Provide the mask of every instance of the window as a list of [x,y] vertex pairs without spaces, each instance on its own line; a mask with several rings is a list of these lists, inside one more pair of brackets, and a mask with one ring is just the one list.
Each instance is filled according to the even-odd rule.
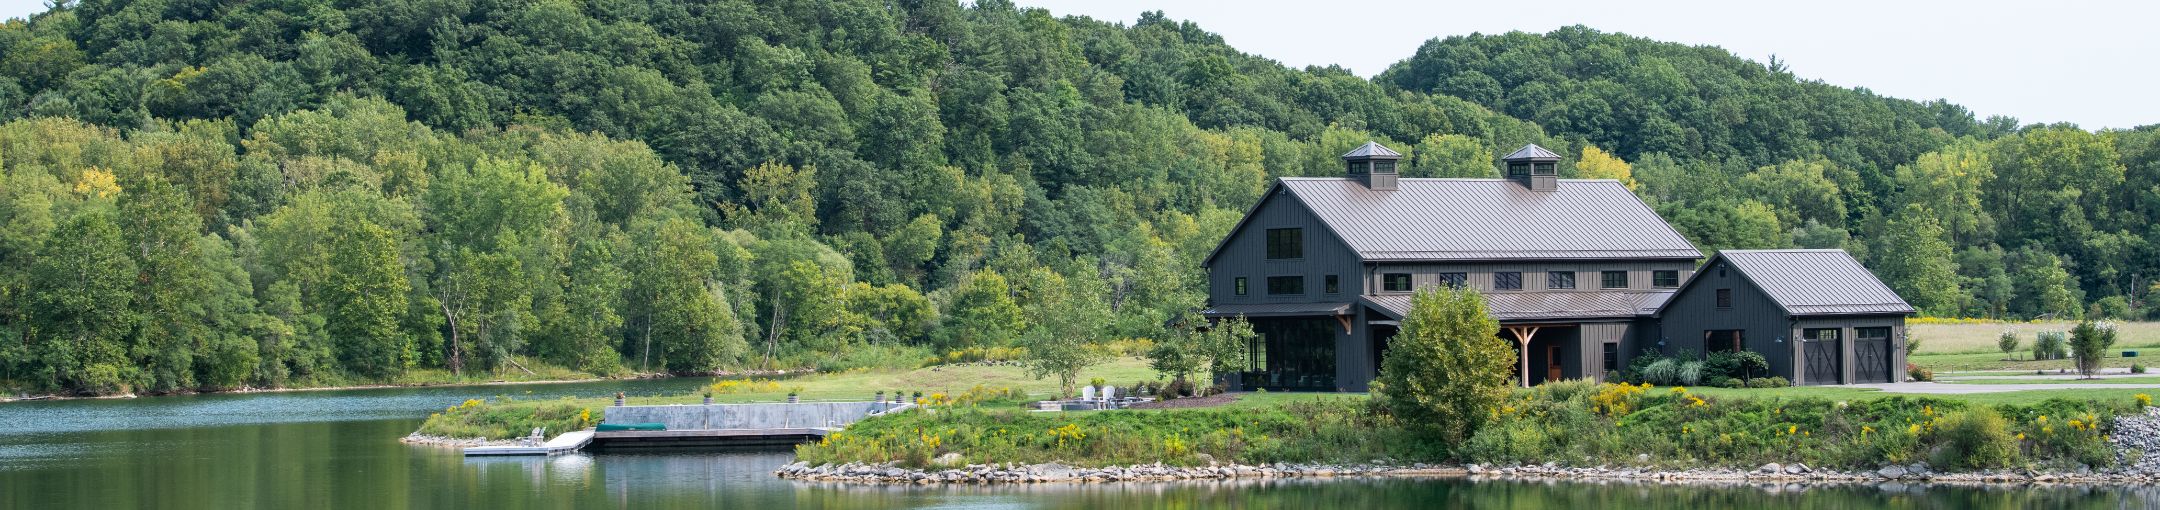
[[1603,342],[1602,361],[1603,374],[1607,377],[1618,374],[1620,370],[1619,355],[1619,344],[1616,342]]
[[1375,173],[1395,173],[1396,171],[1394,161],[1374,161],[1374,166],[1372,171]]
[[1302,228],[1296,228],[1267,229],[1266,259],[1297,259],[1303,257],[1302,244]]
[[1604,271],[1601,273],[1602,281],[1602,288],[1610,289],[1625,288],[1629,286],[1627,271]]
[[1272,276],[1267,278],[1267,294],[1272,295],[1292,295],[1304,293],[1302,276]]
[[1327,294],[1335,294],[1340,292],[1339,280],[1338,275],[1329,274],[1324,276],[1324,289]]
[[1555,163],[1536,163],[1534,173],[1536,175],[1556,175]]
[[1447,273],[1440,273],[1438,277],[1440,284],[1451,287],[1460,288],[1466,285],[1467,281],[1467,273],[1457,272],[1451,272]]
[[1864,327],[1862,328],[1855,328],[1856,338],[1863,341],[1872,340],[1888,340],[1891,334],[1891,328],[1885,327]]
[[1660,288],[1675,288],[1679,286],[1679,275],[1677,270],[1657,270],[1652,273],[1653,279],[1652,286]]
[[1836,341],[1841,339],[1841,330],[1837,328],[1816,328],[1803,330],[1803,339],[1810,341]]
[[1576,289],[1576,274],[1571,271],[1559,271],[1557,272],[1548,272],[1548,278],[1547,289]]
[[1367,163],[1362,161],[1357,161],[1355,162],[1350,162],[1348,168],[1348,172],[1352,174],[1362,174],[1367,172]]
[[1529,175],[1529,165],[1526,163],[1509,163],[1507,168],[1509,177],[1517,177]]
[[1494,275],[1494,289],[1499,290],[1522,290],[1522,272],[1496,272]]
[[1704,352],[1741,352],[1743,348],[1743,330],[1709,330],[1705,332]]
[[1247,279],[1246,277],[1236,277],[1234,280],[1234,295],[1248,295]]
[[1722,310],[1732,308],[1732,293],[1731,289],[1716,289],[1715,294],[1715,307]]
[[1399,292],[1410,291],[1412,288],[1412,278],[1410,274],[1404,273],[1388,273],[1383,275],[1383,291]]

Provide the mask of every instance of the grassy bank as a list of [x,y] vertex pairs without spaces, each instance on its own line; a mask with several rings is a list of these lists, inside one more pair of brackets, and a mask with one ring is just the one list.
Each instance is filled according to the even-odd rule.
[[895,462],[919,468],[946,454],[958,454],[965,463],[1058,462],[1080,466],[1146,464],[1205,465],[1208,460],[1245,463],[1290,462],[1347,464],[1376,460],[1630,466],[1666,468],[1751,467],[1768,462],[1804,462],[1818,467],[1873,468],[1885,462],[1927,462],[1940,467],[1971,469],[2027,466],[2064,469],[2108,465],[2115,460],[2106,440],[2110,417],[2140,408],[2133,396],[2072,399],[2014,393],[1930,398],[1891,396],[1859,390],[1696,390],[1570,382],[1518,391],[1475,436],[1462,444],[1446,445],[1420,439],[1362,396],[1261,394],[1221,408],[1069,413],[1033,413],[993,405],[947,406],[866,420],[825,441],[797,448],[798,457],[810,463]]
[[[712,395],[716,403],[784,401],[790,391],[797,391],[803,400],[870,400],[878,391],[954,395],[958,395],[977,387],[1015,392],[1037,398],[1047,398],[1059,391],[1057,380],[1029,378],[1021,368],[1005,365],[972,364],[904,370],[877,370],[863,369],[812,375],[776,381],[772,384],[743,384]],[[433,415],[421,426],[420,433],[447,437],[500,439],[525,434],[545,420],[515,420],[517,416],[544,415],[540,407],[559,407],[565,412],[588,411],[597,420],[613,398],[569,398],[545,401],[521,401],[497,398],[471,406],[460,406]],[[1122,385],[1156,378],[1139,358],[1123,358],[1082,371],[1080,381],[1099,378]],[[703,394],[694,392],[670,396],[633,398],[631,405],[692,404],[702,402]],[[569,430],[553,427],[549,430]]]

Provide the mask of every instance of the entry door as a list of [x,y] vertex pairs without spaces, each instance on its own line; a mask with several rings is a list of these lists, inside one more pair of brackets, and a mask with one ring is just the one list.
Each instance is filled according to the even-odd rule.
[[1561,346],[1557,345],[1549,345],[1547,355],[1548,363],[1546,381],[1558,381],[1563,379],[1563,372],[1561,360]]
[[1842,366],[1841,330],[1832,328],[1808,329],[1804,331],[1803,350],[1805,373],[1805,385],[1822,385],[1839,384]]

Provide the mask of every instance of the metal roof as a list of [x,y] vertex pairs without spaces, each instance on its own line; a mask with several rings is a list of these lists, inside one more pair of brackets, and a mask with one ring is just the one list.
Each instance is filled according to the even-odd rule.
[[1400,154],[1375,142],[1369,141],[1367,143],[1341,156],[1343,158],[1367,158],[1390,159],[1400,159]]
[[1618,180],[1560,180],[1555,192],[1534,192],[1514,181],[1499,179],[1400,179],[1396,190],[1372,190],[1350,178],[1282,178],[1281,183],[1361,257],[1369,261],[1441,261],[1555,259],[1699,259],[1703,255]]
[[1522,160],[1556,160],[1561,159],[1560,155],[1535,144],[1526,144],[1526,145],[1502,158],[1503,161]]
[[[1666,291],[1561,291],[1539,292],[1489,292],[1483,293],[1489,313],[1497,320],[1505,322],[1557,320],[1630,318],[1653,314],[1674,292]],[[1362,300],[1369,305],[1399,319],[1408,313],[1413,295],[1405,294],[1365,295]]]
[[1203,316],[1215,318],[1243,316],[1250,317],[1319,316],[1348,315],[1350,303],[1261,303],[1259,304],[1225,304],[1212,306],[1202,311]]
[[1917,311],[1844,250],[1834,249],[1790,249],[1786,250],[1723,250],[1712,258],[1711,265],[1723,259],[1792,315],[1912,314]]

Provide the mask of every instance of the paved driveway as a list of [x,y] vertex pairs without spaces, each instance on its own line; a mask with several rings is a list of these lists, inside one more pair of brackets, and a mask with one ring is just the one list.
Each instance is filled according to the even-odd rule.
[[2151,389],[2160,390],[2160,384],[2096,383],[2043,383],[2021,384],[1957,384],[1930,382],[1902,382],[1897,383],[1855,384],[1847,386],[1859,388],[1870,388],[1892,393],[1923,394],[1962,394],[1989,393],[2038,390],[2080,389]]

